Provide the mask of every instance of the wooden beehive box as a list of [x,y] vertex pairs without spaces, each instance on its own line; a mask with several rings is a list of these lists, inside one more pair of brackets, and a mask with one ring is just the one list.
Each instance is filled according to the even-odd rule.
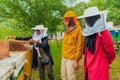
[[9,43],[9,47],[10,51],[27,51],[28,50],[29,42],[27,41],[15,40],[10,40]]
[[[17,52],[17,54],[14,54],[12,53],[10,54],[10,57],[7,58],[4,58],[4,59],[0,60],[0,66],[12,66],[14,68],[14,73],[13,73],[13,76],[15,78],[19,77],[20,74],[21,72],[21,69],[23,71],[23,67],[25,62],[25,54],[26,54],[26,52]],[[2,80],[6,80],[6,79],[2,79]],[[16,78],[15,80],[17,80]],[[1,80],[1,79],[0,79]],[[13,79],[12,79],[13,80]],[[23,80],[23,79],[22,79]]]
[[14,71],[14,68],[11,66],[0,66],[0,80],[10,80],[10,78],[12,75]]

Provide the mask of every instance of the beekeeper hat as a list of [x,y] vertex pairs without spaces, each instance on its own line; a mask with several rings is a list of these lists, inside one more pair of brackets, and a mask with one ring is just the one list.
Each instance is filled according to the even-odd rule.
[[48,28],[46,28],[42,25],[35,25],[37,26],[30,29],[35,30],[44,30]]
[[99,11],[97,7],[91,7],[89,8],[84,11],[84,15],[77,17],[78,18],[82,18],[89,17],[101,14],[107,14],[109,12],[107,11]]

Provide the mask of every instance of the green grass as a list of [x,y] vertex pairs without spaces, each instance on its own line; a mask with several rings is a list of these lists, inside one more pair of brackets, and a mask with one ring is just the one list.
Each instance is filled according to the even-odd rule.
[[[55,80],[60,80],[60,74],[61,60],[61,50],[62,42],[60,39],[59,43],[59,47],[57,47],[56,41],[53,41],[49,43],[51,51],[52,56],[54,61],[53,69]],[[110,80],[120,80],[120,51],[119,54],[116,55],[116,59],[115,60],[112,64],[110,70]],[[84,78],[83,71],[84,73],[83,69],[84,55],[80,61],[80,67],[78,71],[77,72],[77,80],[84,80],[83,76]],[[39,75],[38,71],[40,69],[37,69],[37,70],[32,72],[32,75],[31,80],[39,80]],[[46,73],[46,80],[48,80],[47,75]]]
[[120,54],[119,52],[116,56],[116,57],[115,61],[111,64],[110,73],[110,80],[120,80]]

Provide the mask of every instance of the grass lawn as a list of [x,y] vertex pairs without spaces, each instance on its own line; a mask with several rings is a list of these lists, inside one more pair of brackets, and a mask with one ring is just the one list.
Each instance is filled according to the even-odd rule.
[[[58,48],[56,42],[52,41],[51,43],[50,41],[50,47],[52,56],[55,64],[54,63],[53,69],[55,80],[60,80],[60,74],[61,60],[61,47],[62,41],[59,41],[59,46]],[[120,53],[116,55],[116,59],[112,64],[110,70],[110,80],[120,80]],[[84,57],[84,55],[80,61],[80,67],[78,71],[77,72],[77,80],[84,80],[83,75],[83,64],[84,58],[83,60]],[[35,72],[33,69],[32,73],[31,80],[39,80],[39,75],[38,70],[39,70],[38,68]],[[46,73],[46,80],[48,80],[47,75]]]

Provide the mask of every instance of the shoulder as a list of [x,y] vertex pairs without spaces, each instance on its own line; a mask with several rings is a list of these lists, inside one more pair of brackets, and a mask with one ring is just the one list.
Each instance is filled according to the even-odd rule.
[[105,30],[99,33],[102,35],[109,35],[107,34],[111,35],[110,34],[109,30]]
[[48,36],[46,36],[41,39],[43,40],[48,39]]

